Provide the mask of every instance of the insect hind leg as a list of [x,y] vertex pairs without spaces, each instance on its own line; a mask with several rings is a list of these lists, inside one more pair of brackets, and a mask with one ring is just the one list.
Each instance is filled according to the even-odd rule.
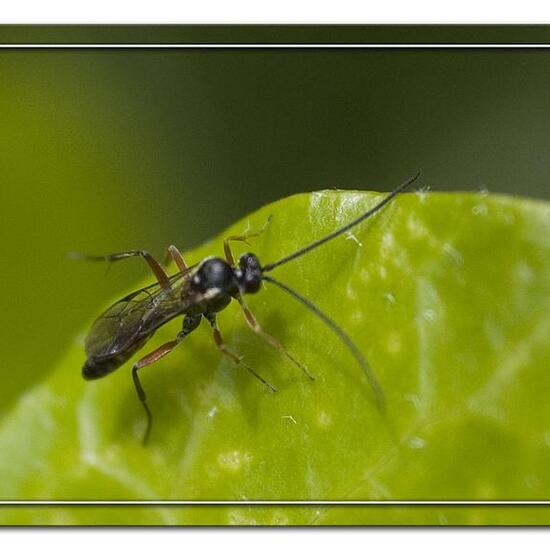
[[273,385],[266,380],[247,364],[243,361],[241,357],[237,355],[227,348],[225,342],[217,324],[216,315],[208,313],[204,315],[211,325],[212,328],[214,341],[219,351],[230,359],[236,364],[242,366],[273,393],[277,391]]
[[152,426],[152,414],[148,405],[146,395],[138,376],[138,371],[145,367],[153,364],[172,351],[190,333],[198,327],[201,321],[201,315],[196,315],[192,316],[185,316],[182,330],[178,333],[175,339],[164,344],[159,347],[135,363],[132,368],[132,376],[135,388],[139,399],[142,404],[146,414],[147,420],[147,424],[142,443],[144,447],[147,444]]
[[171,286],[168,276],[165,270],[161,265],[148,251],[139,249],[103,255],[91,255],[76,253],[71,253],[70,256],[74,259],[81,259],[95,261],[105,261],[109,263],[132,257],[143,257],[156,278],[161,287],[165,290],[170,290]]

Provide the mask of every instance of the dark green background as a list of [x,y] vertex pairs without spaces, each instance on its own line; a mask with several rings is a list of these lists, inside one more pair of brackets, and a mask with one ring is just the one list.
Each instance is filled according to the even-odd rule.
[[[81,337],[96,311],[147,272],[139,259],[115,265],[105,277],[105,266],[67,260],[69,250],[101,253],[141,247],[159,255],[172,242],[185,249],[216,235],[225,226],[267,202],[295,193],[328,188],[388,190],[420,168],[424,174],[421,184],[437,190],[486,190],[547,198],[550,173],[550,50],[530,49],[155,49],[13,49],[0,50],[0,229],[2,237],[1,306],[0,410],[6,410],[24,387],[45,376],[71,340]],[[253,42],[283,40],[287,42],[444,42],[514,41],[533,42],[547,40],[548,28],[353,27],[349,28],[204,27],[46,28],[0,27],[0,42],[150,41]]]

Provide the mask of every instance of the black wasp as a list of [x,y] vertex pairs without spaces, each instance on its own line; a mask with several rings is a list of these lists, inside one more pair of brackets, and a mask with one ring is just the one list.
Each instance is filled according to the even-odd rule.
[[378,408],[384,410],[384,397],[378,381],[357,347],[345,332],[315,305],[292,289],[266,274],[276,267],[295,259],[345,232],[374,214],[416,180],[420,174],[416,174],[382,199],[371,209],[341,228],[279,260],[262,266],[258,257],[252,253],[245,253],[235,262],[230,246],[230,241],[244,241],[261,233],[227,237],[224,241],[225,259],[210,257],[193,266],[188,266],[179,250],[172,244],[167,251],[178,267],[178,273],[168,276],[162,265],[144,250],[135,250],[102,256],[85,256],[89,259],[99,259],[111,262],[135,256],[143,257],[156,277],[156,283],[136,291],[116,302],[95,321],[85,341],[87,360],[82,370],[83,377],[87,380],[100,378],[112,372],[126,362],[145,344],[158,328],[177,316],[184,315],[182,328],[174,339],[162,345],[135,363],[132,368],[133,383],[147,416],[147,425],[143,440],[145,445],[151,431],[152,417],[138,374],[139,370],[154,363],[170,352],[198,327],[203,317],[210,323],[217,348],[234,362],[243,366],[272,392],[275,388],[227,348],[217,324],[216,315],[234,299],[239,303],[248,326],[296,365],[313,381],[313,377],[303,365],[287,352],[280,342],[264,331],[242,298],[243,294],[258,293],[264,281],[278,287],[300,302],[325,323],[351,352],[364,371],[373,390]]

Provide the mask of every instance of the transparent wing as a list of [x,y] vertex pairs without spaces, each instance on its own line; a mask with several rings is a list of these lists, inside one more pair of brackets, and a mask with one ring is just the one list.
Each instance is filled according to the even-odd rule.
[[95,321],[85,341],[85,349],[88,357],[100,358],[121,353],[138,341],[151,335],[153,331],[174,317],[185,312],[188,308],[201,302],[202,295],[185,295],[184,288],[188,280],[187,274],[178,273],[170,278],[171,290],[163,290],[158,283],[136,291],[123,298],[111,306]]

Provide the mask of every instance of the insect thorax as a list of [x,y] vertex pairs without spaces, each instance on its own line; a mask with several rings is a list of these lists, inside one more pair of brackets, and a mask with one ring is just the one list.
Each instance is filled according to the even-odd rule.
[[205,300],[213,303],[219,300],[220,304],[224,302],[223,297],[230,301],[231,297],[236,297],[241,293],[255,293],[260,289],[262,276],[259,260],[254,254],[248,253],[240,256],[238,268],[231,266],[225,260],[216,257],[208,258],[202,262],[190,282],[190,287],[192,291],[204,294]]

